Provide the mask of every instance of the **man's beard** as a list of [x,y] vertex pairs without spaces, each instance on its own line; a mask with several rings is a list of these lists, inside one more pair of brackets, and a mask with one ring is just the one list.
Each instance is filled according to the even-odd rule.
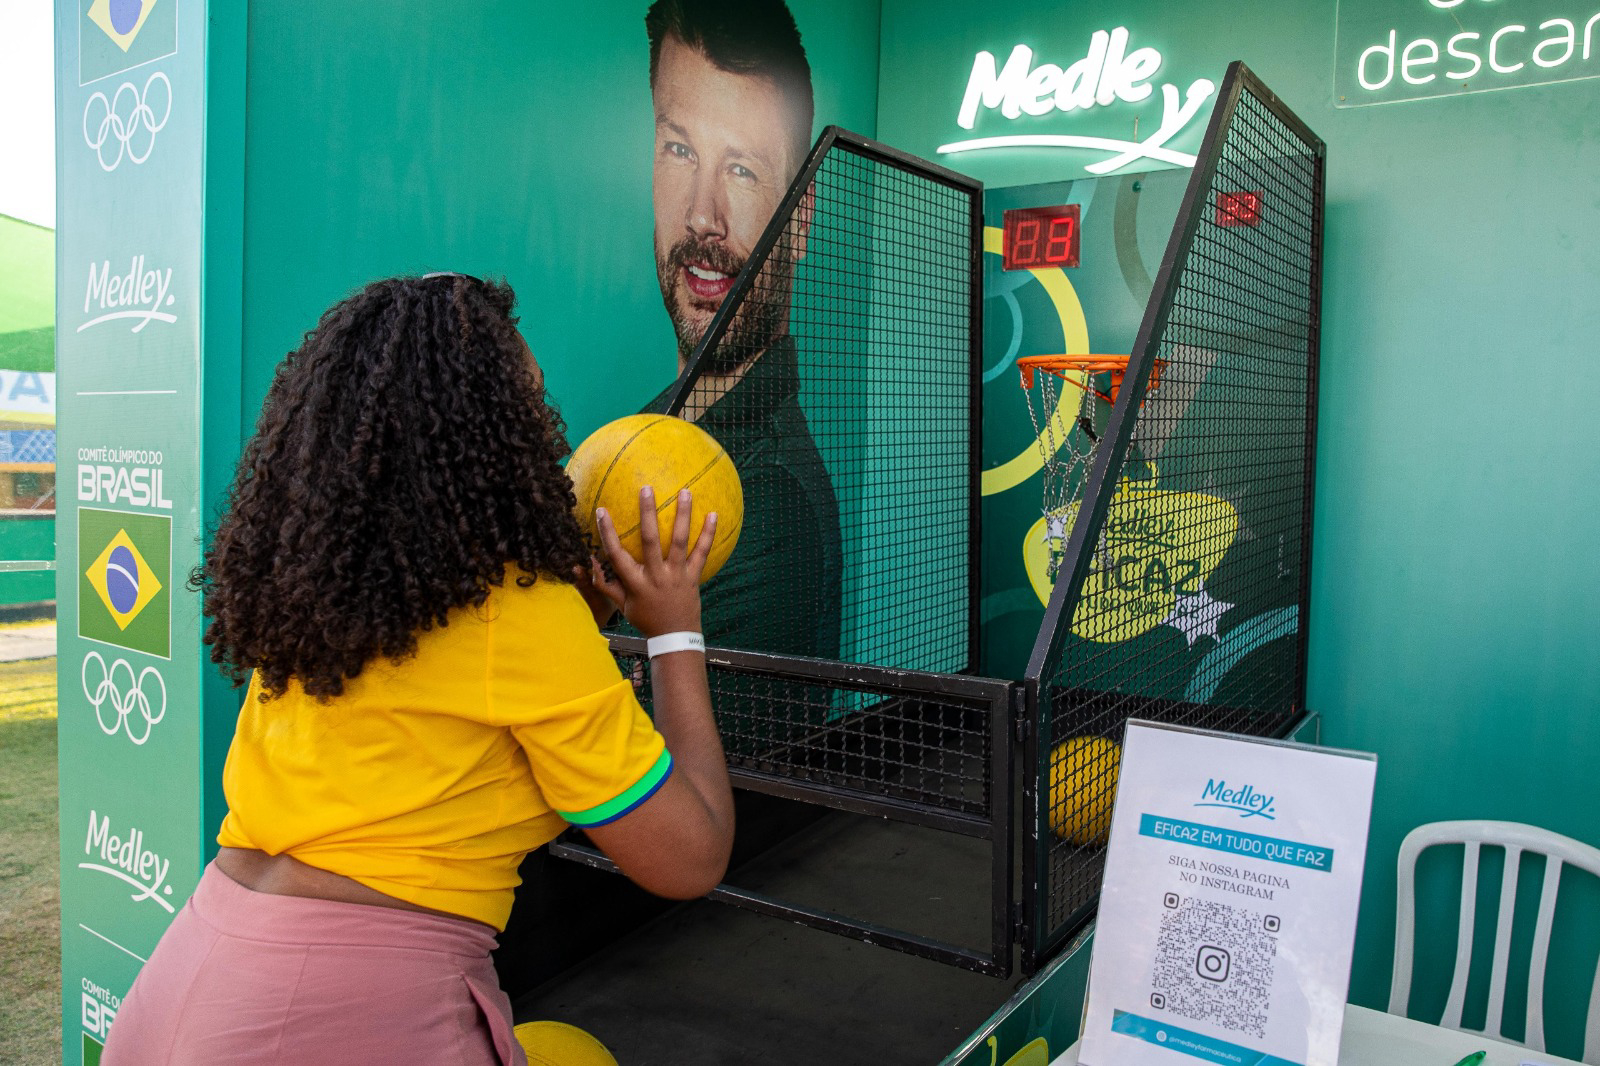
[[[717,346],[707,353],[706,372],[724,375],[735,372],[782,337],[787,331],[792,274],[786,233],[768,258]],[[681,277],[690,262],[735,277],[741,272],[748,259],[734,255],[718,242],[707,242],[688,235],[673,245],[664,256],[657,253],[658,278],[665,306],[676,332],[680,358],[686,363],[702,339],[703,330],[684,308],[681,300],[714,316],[720,305],[694,298]]]

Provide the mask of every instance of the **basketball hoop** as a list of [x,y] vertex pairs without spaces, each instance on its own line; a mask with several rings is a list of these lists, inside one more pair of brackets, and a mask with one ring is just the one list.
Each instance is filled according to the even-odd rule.
[[[1044,534],[1048,555],[1048,578],[1053,584],[1067,541],[1077,516],[1090,465],[1101,440],[1095,428],[1092,396],[1114,405],[1127,370],[1129,355],[1033,355],[1016,360],[1028,409],[1042,455]],[[1165,361],[1155,360],[1147,390],[1157,389]],[[1071,410],[1062,386],[1068,385],[1081,392],[1076,411]],[[1095,380],[1108,375],[1104,388]]]
[[[1042,355],[1019,358],[1017,364],[1022,376],[1022,385],[1025,390],[1033,390],[1036,372],[1042,371],[1078,388],[1089,391],[1109,403],[1115,403],[1130,357],[1126,355]],[[1165,360],[1157,359],[1152,369],[1148,390],[1153,392],[1159,385],[1161,372],[1167,364]],[[1109,393],[1089,384],[1089,379],[1102,374],[1110,374]],[[1069,377],[1074,371],[1077,376]]]

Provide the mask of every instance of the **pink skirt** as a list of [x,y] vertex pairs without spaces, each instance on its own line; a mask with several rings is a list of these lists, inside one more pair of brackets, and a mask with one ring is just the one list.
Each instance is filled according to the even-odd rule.
[[510,1002],[500,987],[488,953],[496,945],[491,929],[470,921],[382,907],[258,893],[245,888],[211,865],[140,973],[113,1022],[101,1061],[104,1066],[182,1066],[226,1063],[235,1066],[353,1066],[422,1063],[458,1066],[526,1066],[526,1058],[513,1036]]

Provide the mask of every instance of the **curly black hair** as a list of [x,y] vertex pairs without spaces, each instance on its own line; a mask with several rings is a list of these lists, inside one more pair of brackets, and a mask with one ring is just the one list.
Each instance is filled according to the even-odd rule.
[[278,367],[254,433],[243,453],[210,549],[190,578],[191,587],[203,592],[211,657],[237,685],[256,671],[266,697],[281,694],[292,679],[314,697],[334,697],[376,657],[400,660],[415,652],[418,632],[447,624],[452,609],[482,605],[511,562],[529,574],[568,581],[589,556],[575,518],[573,489],[560,463],[570,451],[559,414],[548,404],[534,359],[516,329],[513,292],[506,285],[452,274],[378,280],[332,307]]

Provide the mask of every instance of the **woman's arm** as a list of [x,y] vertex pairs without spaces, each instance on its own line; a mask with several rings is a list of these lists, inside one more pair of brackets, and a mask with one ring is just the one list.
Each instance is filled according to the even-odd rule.
[[[672,755],[674,771],[655,795],[628,814],[606,825],[585,830],[595,844],[641,887],[668,898],[689,899],[706,894],[720,882],[726,870],[734,833],[733,799],[720,738],[712,713],[704,653],[695,649],[661,654],[651,661],[655,723]],[[689,491],[680,492],[671,543],[663,554],[653,491],[647,487],[640,494],[642,560],[634,560],[621,546],[610,516],[603,509],[597,514],[599,530],[614,576],[609,579],[596,564],[592,580],[646,638],[674,632],[701,632],[699,582],[715,533],[716,514],[707,515],[692,551],[689,547],[692,499]]]

